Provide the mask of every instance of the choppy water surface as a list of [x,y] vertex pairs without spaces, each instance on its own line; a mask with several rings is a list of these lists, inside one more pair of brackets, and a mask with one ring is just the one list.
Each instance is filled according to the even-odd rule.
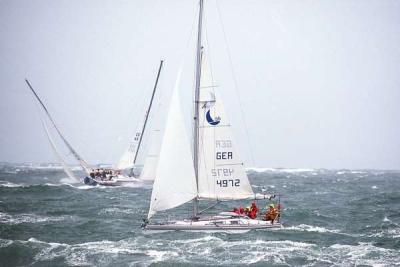
[[[350,170],[329,170],[255,169],[249,170],[249,176],[256,192],[278,192],[282,195],[284,228],[270,231],[251,231],[246,234],[170,232],[147,234],[140,229],[141,220],[146,216],[151,192],[151,186],[135,186],[110,188],[104,187],[91,187],[70,181],[60,169],[5,165],[0,167],[0,266],[136,266],[218,265],[293,266],[400,266],[400,171]],[[191,205],[184,205],[173,212],[171,216],[184,217],[190,213]],[[236,205],[249,204],[245,202],[229,202],[217,206],[212,212],[230,209]],[[264,206],[265,201],[258,204]]]

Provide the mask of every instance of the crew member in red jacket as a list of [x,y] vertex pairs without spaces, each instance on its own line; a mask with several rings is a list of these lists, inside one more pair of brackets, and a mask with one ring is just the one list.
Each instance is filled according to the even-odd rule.
[[255,219],[257,216],[258,209],[255,202],[254,201],[251,205],[250,212],[249,211],[248,215],[251,219]]

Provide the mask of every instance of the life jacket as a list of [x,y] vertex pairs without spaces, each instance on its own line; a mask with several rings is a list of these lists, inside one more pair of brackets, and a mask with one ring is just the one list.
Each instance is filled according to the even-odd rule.
[[239,214],[244,214],[245,212],[244,213],[244,209],[245,208],[241,207],[239,209]]
[[277,209],[270,207],[265,215],[265,220],[275,220],[276,216],[277,218],[278,213]]
[[251,219],[255,219],[257,216],[257,214],[256,209],[255,211],[254,209],[250,211],[248,215]]

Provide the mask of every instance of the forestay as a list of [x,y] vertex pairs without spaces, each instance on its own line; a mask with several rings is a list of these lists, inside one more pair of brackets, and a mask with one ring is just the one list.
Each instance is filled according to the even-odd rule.
[[169,110],[163,138],[156,173],[156,178],[154,182],[151,198],[150,209],[149,208],[148,218],[152,217],[157,212],[173,208],[189,201],[197,196],[196,183],[191,152],[188,139],[186,134],[183,115],[181,109],[179,95],[178,91],[181,71],[179,72],[172,97]]
[[246,199],[255,197],[247,176],[232,135],[232,131],[221,100],[216,93],[216,88],[210,67],[203,51],[202,58],[200,88],[199,123],[198,174],[199,198],[226,200],[233,199]]

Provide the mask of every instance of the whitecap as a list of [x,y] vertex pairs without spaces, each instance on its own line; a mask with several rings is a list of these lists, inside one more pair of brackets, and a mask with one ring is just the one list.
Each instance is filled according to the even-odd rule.
[[49,217],[45,216],[41,216],[34,214],[19,214],[13,215],[1,212],[0,213],[0,223],[14,225],[25,223],[30,223],[34,224],[36,223],[53,222],[57,222],[62,221],[66,219],[66,217],[60,216]]
[[135,214],[135,211],[132,209],[121,209],[117,207],[110,207],[112,208],[107,208],[103,209],[98,213],[99,215],[112,214],[116,214],[120,213],[125,214]]
[[340,233],[340,231],[335,229],[333,229],[333,230],[318,226],[314,226],[305,224],[300,224],[300,225],[288,227],[283,228],[283,229],[288,230],[292,230],[309,232],[328,233]]
[[28,185],[21,183],[22,184],[18,184],[6,181],[0,181],[0,186],[5,187],[12,187],[10,188],[17,187],[24,187]]
[[315,172],[316,170],[317,169],[305,168],[266,168],[254,167],[250,167],[245,169],[248,171],[251,171],[260,173],[263,172],[282,172],[289,173],[306,172]]

